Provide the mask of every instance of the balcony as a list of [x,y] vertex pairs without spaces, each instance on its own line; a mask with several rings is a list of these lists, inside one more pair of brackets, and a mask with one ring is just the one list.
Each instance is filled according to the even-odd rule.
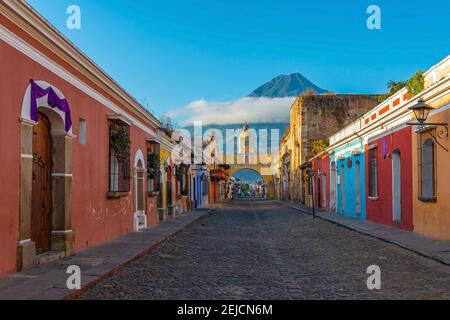
[[222,181],[227,180],[228,178],[228,176],[226,172],[222,169],[213,169],[215,170],[210,170],[210,176],[211,180]]

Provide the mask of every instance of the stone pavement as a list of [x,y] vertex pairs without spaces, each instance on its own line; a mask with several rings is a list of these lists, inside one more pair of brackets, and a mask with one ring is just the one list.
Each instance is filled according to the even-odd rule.
[[[308,215],[275,202],[249,201],[237,201],[228,203],[200,222],[196,223],[139,259],[87,290],[79,299],[156,300],[203,299],[210,300],[223,299],[228,300],[311,299],[450,299],[450,267],[394,245],[336,225],[320,219],[313,219]],[[367,267],[377,265],[381,270],[381,290],[367,290]]]
[[[195,222],[211,213],[212,209],[199,209],[182,216],[174,218],[141,232],[129,234],[103,244],[86,249],[70,257],[50,263],[36,266],[29,270],[21,273],[17,273],[0,280],[0,300],[58,300],[75,298],[90,286],[124,267],[124,266],[148,253],[154,248],[182,231]],[[72,291],[68,289],[66,283],[69,276],[66,272],[67,268],[72,265],[78,265],[81,269],[81,275],[82,289],[78,291]]]
[[[316,216],[322,219],[347,228],[399,246],[403,248],[450,266],[450,241],[442,240],[424,236],[419,234],[380,224],[368,221],[363,221],[347,217],[334,213],[316,209]],[[307,214],[312,214],[312,209],[303,205],[290,203],[282,201],[278,202]]]

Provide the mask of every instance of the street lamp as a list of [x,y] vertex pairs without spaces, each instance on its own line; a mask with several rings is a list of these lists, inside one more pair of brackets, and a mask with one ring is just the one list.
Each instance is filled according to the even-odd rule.
[[310,164],[309,162],[304,164],[299,168],[304,171],[305,171],[308,176],[308,180],[309,190],[311,191],[312,203],[312,211],[313,219],[317,218],[316,217],[315,210],[315,202],[314,193],[313,182],[312,180],[316,171],[312,170],[311,167],[311,162]]
[[427,131],[435,142],[448,153],[448,149],[443,146],[438,140],[438,138],[441,139],[448,137],[448,123],[426,123],[427,120],[430,113],[434,108],[426,104],[422,97],[416,104],[408,109],[413,111],[415,117],[418,123],[406,123],[409,125],[418,127],[419,131],[426,129],[427,126],[435,126],[441,128],[434,134],[429,131]]
[[408,109],[414,112],[415,117],[420,124],[421,124],[425,123],[430,113],[430,111],[434,109],[434,108],[426,104],[423,98],[421,98],[416,105],[413,106],[409,108]]

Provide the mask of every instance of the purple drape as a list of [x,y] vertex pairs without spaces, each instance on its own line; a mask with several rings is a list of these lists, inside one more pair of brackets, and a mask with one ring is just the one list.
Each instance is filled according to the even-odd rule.
[[57,108],[65,113],[65,131],[69,132],[72,126],[72,122],[71,117],[69,105],[66,99],[60,99],[57,94],[51,86],[46,89],[41,88],[37,83],[31,80],[31,119],[36,122],[39,120],[38,114],[37,99],[41,98],[48,95],[47,100],[49,106],[53,108]]
[[383,139],[382,142],[382,150],[383,158],[386,159],[388,155],[389,151],[388,150],[388,141],[385,139]]

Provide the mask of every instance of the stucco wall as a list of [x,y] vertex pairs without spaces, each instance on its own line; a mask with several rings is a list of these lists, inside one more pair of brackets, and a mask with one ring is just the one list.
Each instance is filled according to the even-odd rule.
[[[443,239],[450,240],[450,172],[449,168],[450,160],[450,154],[445,151],[440,147],[437,147],[436,153],[437,173],[436,171],[437,181],[437,200],[435,203],[423,202],[418,199],[419,194],[418,183],[418,160],[417,162],[418,152],[414,150],[418,150],[418,143],[419,135],[414,133],[413,139],[413,178],[414,183],[413,192],[414,218],[414,223],[415,231],[422,234]],[[429,118],[429,122],[441,122],[448,123],[450,119],[450,110],[447,110]],[[449,137],[439,140],[441,144],[448,149],[450,148]],[[447,103],[447,108],[450,106]]]
[[[360,140],[356,140],[335,150],[331,161],[336,161],[337,176],[336,181],[336,206],[338,213],[342,214],[346,216],[362,220],[366,219],[366,199],[365,176],[365,156],[362,144]],[[360,207],[358,211],[356,196],[357,183],[359,183],[360,191],[360,195],[359,199],[360,203]],[[357,181],[357,176],[356,172],[357,166],[357,162],[359,162],[360,168],[359,167],[360,172],[359,181]],[[337,177],[342,175],[342,167],[344,168],[343,180]],[[359,150],[360,154],[351,154],[355,150]],[[351,162],[351,167],[348,166]],[[343,198],[344,203],[341,202]]]
[[[114,238],[133,231],[134,196],[132,191],[128,197],[116,200],[108,200],[106,196],[109,184],[108,175],[109,154],[108,145],[108,123],[107,116],[114,113],[97,101],[5,43],[0,40],[0,58],[2,62],[2,75],[3,79],[0,83],[0,103],[2,107],[2,117],[0,117],[0,143],[4,149],[0,156],[0,182],[7,187],[2,191],[0,198],[2,205],[0,212],[0,253],[0,276],[15,271],[17,258],[19,206],[19,183],[20,145],[19,122],[23,98],[30,79],[46,81],[61,90],[70,104],[73,123],[73,134],[78,135],[80,118],[87,120],[87,145],[82,145],[74,138],[73,149],[72,226],[75,233],[75,249],[79,250]],[[133,125],[130,130],[132,143],[131,154],[131,163],[134,163],[134,155],[139,148],[146,154],[146,133]],[[151,223],[156,221],[156,213],[153,209],[148,215]],[[154,208],[152,203],[148,202],[148,208]],[[133,191],[133,182],[130,189]]]
[[[19,203],[20,159],[20,139],[19,122],[22,100],[28,81],[22,78],[22,72],[17,72],[15,64],[11,63],[15,56],[15,51],[0,40],[0,61],[2,61],[2,69],[0,85],[0,106],[1,110],[0,123],[0,146],[2,146],[2,151],[0,154],[0,184],[2,187],[0,194],[0,201],[1,205],[0,214],[0,276],[7,274],[16,270],[19,222]],[[21,91],[16,88],[23,88]]]
[[[317,158],[313,160],[313,171],[320,171],[320,175],[315,174],[314,178],[315,194],[314,193],[315,199],[315,206],[318,208],[329,211],[330,209],[330,160],[327,154],[323,157]],[[323,205],[324,189],[323,184],[324,176],[326,179],[326,189],[325,195],[326,199],[325,206]],[[320,192],[319,190],[319,178],[320,179]],[[319,191],[321,196],[319,197]],[[320,198],[320,202],[319,203],[319,198]]]
[[[378,199],[367,199],[367,219],[376,222],[412,231],[413,229],[412,194],[412,186],[413,182],[412,175],[412,150],[417,150],[412,147],[412,130],[409,126],[369,142],[369,146],[377,145],[378,163]],[[402,197],[402,219],[401,223],[393,221],[392,174],[392,155],[394,150],[399,150],[401,154],[401,175]],[[383,154],[383,144],[386,144],[387,150],[386,158]],[[366,170],[366,188],[368,188],[369,175]],[[366,166],[368,169],[368,159],[366,159]]]
[[314,95],[301,97],[301,111],[300,116],[302,117],[300,131],[301,164],[314,156],[311,143],[315,140],[322,140],[328,142],[328,138],[337,132],[361,117],[364,114],[373,108],[378,104],[378,95],[339,95],[331,94],[329,95]]

